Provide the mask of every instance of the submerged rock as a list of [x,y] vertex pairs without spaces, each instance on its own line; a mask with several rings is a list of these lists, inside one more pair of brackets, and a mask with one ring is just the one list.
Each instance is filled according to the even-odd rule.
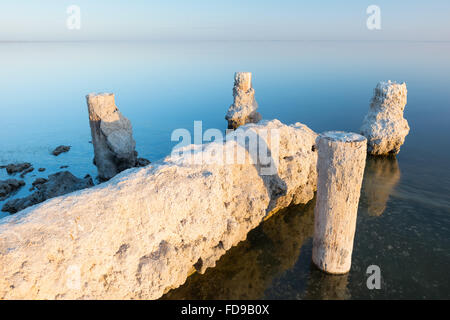
[[235,79],[233,91],[234,102],[229,108],[225,118],[228,122],[228,129],[235,129],[242,125],[249,123],[256,123],[261,120],[261,115],[257,111],[258,105],[254,97],[255,93],[254,89],[252,87],[251,76],[251,72],[237,72],[235,75]]
[[[248,232],[257,226],[272,213],[291,204],[306,203],[313,198],[316,185],[317,152],[311,151],[318,135],[301,123],[289,126],[274,120],[244,126],[228,134],[225,142],[217,141],[201,146],[194,145],[178,150],[163,161],[143,168],[129,170],[98,186],[56,198],[12,216],[0,220],[0,299],[76,299],[157,299],[169,290],[183,284],[192,271],[203,273],[207,268],[215,266],[216,261],[230,248],[246,238]],[[249,161],[255,155],[245,142],[247,137],[259,138],[259,147],[269,147],[268,159],[255,158],[253,162],[214,161],[214,157],[221,154],[243,153]],[[266,163],[275,164],[274,171],[264,171]],[[194,155],[183,153],[177,151],[192,151]]]
[[34,171],[34,168],[32,167],[29,168],[24,170],[20,175],[21,178],[24,178],[26,174],[30,173],[30,172]]
[[46,183],[47,181],[48,183],[48,179],[42,178],[38,178],[31,184],[34,186],[35,186]]
[[24,198],[14,199],[9,201],[3,206],[2,211],[12,214],[20,211],[26,208],[45,201],[45,200],[56,197],[78,190],[90,187],[94,185],[92,179],[93,178],[81,179],[77,178],[67,171],[63,171],[50,175],[47,182],[46,179],[41,178],[32,183],[34,188],[35,186],[38,190],[32,194]]
[[0,168],[6,168],[8,174],[11,175],[16,173],[21,172],[25,170],[30,168],[32,166],[31,163],[25,162],[26,163],[10,164],[9,164],[5,166],[0,166]]
[[21,180],[11,179],[7,179],[9,180],[0,180],[0,201],[2,201],[9,197],[12,193],[16,191],[25,185],[25,182]]
[[377,87],[375,88],[369,111],[364,119],[363,124],[360,130],[362,134],[368,139],[368,145],[367,149],[369,154],[378,155],[397,154],[400,150],[400,148],[409,132],[410,129],[407,120],[403,118],[404,109],[407,102],[407,89],[405,83],[400,84],[390,81],[378,83]]
[[43,172],[47,169],[43,168],[39,168],[38,170],[39,172]]
[[131,122],[123,116],[115,104],[114,94],[107,93],[99,94],[92,93],[86,96],[88,107],[91,131],[94,148],[94,163],[97,167],[100,180],[109,180],[117,174],[122,171],[136,166],[137,154],[135,151],[135,140],[133,139]]
[[29,189],[29,191],[31,191],[35,190],[35,187],[39,185],[47,182],[48,180],[49,179],[41,178],[37,178],[32,184],[32,188]]
[[136,168],[137,167],[144,167],[152,163],[151,162],[151,161],[147,159],[143,158],[137,158]]
[[61,153],[65,153],[69,151],[70,151],[71,147],[72,146],[66,146],[63,145],[59,146],[52,151],[52,154],[55,156],[57,156],[61,154]]

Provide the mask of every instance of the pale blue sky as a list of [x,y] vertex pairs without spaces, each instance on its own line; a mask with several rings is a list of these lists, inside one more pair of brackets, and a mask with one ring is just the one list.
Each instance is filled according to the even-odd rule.
[[[257,0],[198,0],[194,1],[184,0],[147,1],[141,0],[132,1],[120,0],[41,0],[37,1],[23,0],[0,0],[0,41],[67,41],[90,40],[393,40],[450,41],[450,0],[374,0],[370,1],[360,0],[339,1],[325,0],[320,1],[284,0],[273,1]],[[366,28],[366,8],[373,3],[381,8],[382,30],[370,31]],[[67,14],[66,10],[69,5],[78,5],[81,9],[81,30],[67,30],[66,25]]]

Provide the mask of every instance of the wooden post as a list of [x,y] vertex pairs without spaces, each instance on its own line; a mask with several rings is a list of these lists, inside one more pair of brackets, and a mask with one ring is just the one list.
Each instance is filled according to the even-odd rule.
[[331,274],[346,274],[350,269],[358,206],[366,158],[367,142],[366,138],[358,134],[338,131],[330,131],[322,134],[317,138],[318,158],[317,167],[318,171],[317,196],[315,211],[315,220],[313,250],[313,263],[324,271]]

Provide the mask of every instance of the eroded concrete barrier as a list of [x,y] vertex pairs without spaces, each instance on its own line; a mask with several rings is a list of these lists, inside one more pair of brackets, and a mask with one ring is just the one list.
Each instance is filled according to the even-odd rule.
[[410,129],[407,121],[403,116],[404,111],[407,101],[407,89],[405,83],[400,84],[395,82],[387,81],[383,81],[378,83],[374,91],[374,95],[372,99],[368,113],[364,119],[363,124],[360,130],[362,135],[368,139],[367,150],[370,155],[379,155],[398,154]]
[[[317,135],[306,126],[299,123],[289,126],[274,120],[244,126],[228,134],[225,142],[215,142],[202,146],[189,146],[159,163],[143,168],[133,168],[121,173],[109,181],[94,187],[49,200],[39,205],[31,207],[13,216],[0,220],[0,299],[156,299],[172,288],[180,286],[193,271],[204,272],[206,268],[213,267],[218,259],[230,248],[246,238],[248,232],[275,211],[292,204],[306,203],[313,198],[317,178],[316,168],[317,156],[314,146]],[[267,159],[243,163],[214,161],[218,151],[228,153],[243,151],[248,161],[255,155],[246,138],[259,140],[257,151],[267,147],[270,165],[275,165],[275,172],[267,175]],[[202,159],[200,164],[194,161],[200,154]]]
[[258,105],[255,99],[255,91],[252,86],[252,74],[249,72],[235,72],[233,94],[234,102],[229,108],[225,118],[228,122],[228,129],[235,129],[247,123],[256,123],[262,119],[261,115],[257,111]]
[[94,148],[94,164],[97,166],[99,179],[104,181],[110,179],[120,172],[129,168],[136,166],[137,160],[137,153],[135,149],[136,144],[132,132],[132,126],[130,121],[120,112],[115,103],[115,96],[111,93],[102,93],[100,94],[92,93],[86,96],[92,137],[92,141]]

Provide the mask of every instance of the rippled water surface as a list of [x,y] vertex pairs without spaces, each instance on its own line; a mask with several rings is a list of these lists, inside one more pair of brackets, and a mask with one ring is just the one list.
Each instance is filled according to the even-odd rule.
[[[277,118],[286,123],[303,122],[316,131],[335,130],[358,131],[377,82],[388,79],[407,82],[408,102],[405,112],[411,131],[397,158],[368,158],[359,208],[352,269],[347,276],[326,276],[311,266],[311,253],[314,203],[288,209],[270,219],[249,234],[248,238],[221,258],[216,267],[201,275],[195,274],[181,287],[168,293],[164,298],[224,299],[233,298],[319,299],[400,298],[450,298],[450,282],[447,273],[450,266],[450,43],[338,42],[226,42],[168,43],[0,43],[0,64],[3,75],[0,79],[0,165],[22,161],[31,162],[36,170],[25,177],[27,185],[11,198],[26,196],[33,180],[60,171],[60,166],[68,165],[71,172],[81,178],[88,173],[95,177],[96,170],[92,163],[93,155],[85,96],[88,92],[115,92],[117,106],[132,121],[139,154],[153,161],[163,158],[177,142],[170,142],[171,132],[178,127],[193,130],[193,120],[203,120],[203,128],[226,128],[225,113],[232,100],[233,72],[251,70],[260,113],[267,119]],[[374,264],[381,268],[382,286],[380,290],[368,290],[366,284],[366,268]],[[58,157],[49,154],[60,144],[72,145],[71,151]],[[1,181],[9,177],[3,168],[0,172]],[[44,173],[36,172],[39,167],[47,168]]]

